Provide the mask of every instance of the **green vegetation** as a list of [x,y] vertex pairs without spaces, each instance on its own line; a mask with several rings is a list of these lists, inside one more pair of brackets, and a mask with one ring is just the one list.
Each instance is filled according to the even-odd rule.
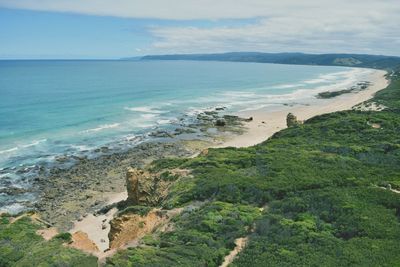
[[145,216],[150,212],[152,208],[150,207],[137,205],[135,206],[130,206],[126,207],[122,210],[118,212],[118,215],[128,214],[129,213],[138,214],[141,216]]
[[392,81],[390,85],[384,90],[378,92],[374,98],[373,100],[378,103],[386,106],[390,109],[395,111],[400,109],[400,64],[399,67],[399,71],[395,72],[392,73],[389,77]]
[[72,241],[72,235],[69,233],[62,233],[58,234],[53,238],[58,239],[59,239],[66,243],[68,243]]
[[[400,80],[394,74],[392,84],[385,90],[378,94],[374,100],[389,108],[380,112],[345,111],[314,117],[303,124],[280,131],[264,143],[248,148],[209,149],[208,154],[191,159],[173,159],[157,161],[152,168],[158,170],[178,167],[192,170],[192,176],[177,180],[171,189],[170,196],[164,203],[165,208],[184,207],[195,201],[205,201],[209,203],[192,213],[185,213],[175,219],[175,230],[158,236],[145,237],[144,246],[121,252],[108,260],[109,266],[218,266],[233,247],[234,238],[249,236],[249,243],[234,261],[232,266],[400,266],[400,194],[380,187],[390,184],[393,189],[400,186]],[[234,207],[241,209],[238,216],[228,215]],[[207,226],[210,212],[213,227]],[[257,213],[258,209],[266,205],[265,211]],[[381,128],[373,128],[371,124],[379,124]]]
[[170,172],[168,171],[164,171],[166,172],[161,173],[160,178],[165,181],[171,181],[169,182],[177,180],[179,177],[178,175],[174,175]]
[[33,223],[29,217],[24,217],[12,223],[7,215],[2,215],[0,225],[0,266],[51,266],[80,266],[84,267],[97,266],[97,258],[93,256],[89,256],[78,250],[66,247],[62,244],[70,242],[70,234],[60,234],[49,241],[46,241],[35,232],[43,226]]

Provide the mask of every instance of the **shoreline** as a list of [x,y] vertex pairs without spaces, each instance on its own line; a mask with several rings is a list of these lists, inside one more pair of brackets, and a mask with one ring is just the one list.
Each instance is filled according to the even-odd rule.
[[[115,208],[104,214],[96,214],[102,207],[113,204],[125,199],[127,195],[125,184],[125,172],[127,167],[143,167],[149,164],[154,159],[172,156],[177,157],[194,157],[206,148],[241,147],[248,147],[265,141],[275,133],[286,128],[286,117],[289,112],[293,113],[299,120],[305,120],[317,115],[343,110],[347,110],[373,97],[375,93],[385,88],[389,82],[385,77],[387,71],[375,70],[365,79],[373,83],[365,89],[327,99],[319,99],[312,97],[290,106],[281,104],[273,108],[262,108],[257,110],[233,113],[239,118],[223,127],[217,127],[206,117],[222,118],[218,112],[200,116],[204,120],[198,125],[199,129],[205,129],[204,139],[194,137],[189,140],[175,137],[167,142],[142,144],[131,151],[90,160],[86,159],[81,161],[77,166],[67,170],[55,170],[51,177],[44,177],[40,182],[47,190],[43,191],[42,199],[35,206],[39,208],[39,214],[43,216],[46,221],[50,221],[60,231],[67,231],[71,233],[84,232],[90,241],[96,245],[99,251],[96,255],[101,256],[108,247],[108,233],[110,229],[109,223],[117,212]],[[79,182],[78,189],[65,194],[65,188],[75,188]],[[242,119],[253,117],[252,121]],[[53,191],[56,187],[60,195]],[[208,133],[208,129],[215,130]],[[60,180],[60,176],[65,177]]]
[[[293,113],[299,120],[303,121],[315,116],[338,111],[354,109],[362,105],[362,110],[378,110],[382,107],[373,103],[367,105],[363,103],[373,97],[375,93],[387,87],[390,81],[386,77],[387,71],[375,70],[364,79],[371,83],[368,87],[330,98],[321,99],[314,96],[302,99],[295,103],[291,102],[271,107],[257,109],[234,113],[211,111],[199,115],[201,121],[197,127],[204,135],[203,140],[194,134],[191,139],[165,138],[169,141],[142,144],[133,149],[120,154],[114,154],[95,159],[83,159],[75,166],[68,170],[54,169],[49,181],[44,177],[40,184],[44,190],[42,198],[35,206],[38,219],[43,218],[46,223],[50,222],[45,229],[38,230],[37,233],[47,240],[62,232],[67,232],[71,234],[72,241],[68,246],[96,256],[99,262],[103,262],[107,258],[115,253],[117,249],[110,249],[110,241],[111,221],[119,216],[118,203],[125,200],[128,194],[125,179],[125,174],[128,167],[133,167],[146,169],[153,160],[168,157],[188,158],[196,156],[209,148],[239,147],[249,147],[265,141],[277,132],[286,128],[286,118],[288,113]],[[338,84],[334,84],[326,90],[343,90]],[[220,128],[216,122],[221,119],[226,122]],[[362,82],[358,80],[354,84]]]
[[[266,140],[275,133],[286,128],[286,115],[291,112],[301,120],[306,120],[315,116],[338,111],[351,109],[356,105],[368,100],[372,98],[375,93],[387,87],[389,82],[385,77],[387,71],[375,70],[367,80],[373,83],[362,91],[353,92],[328,99],[312,99],[308,102],[299,104],[292,106],[280,106],[276,109],[271,111],[265,108],[252,111],[240,112],[234,114],[242,118],[253,117],[253,120],[244,124],[246,130],[240,134],[233,134],[227,138],[216,141],[213,144],[205,142],[201,144],[196,148],[197,152],[187,157],[194,157],[198,155],[201,149],[213,148],[236,147],[236,148],[253,146]],[[94,216],[94,213],[87,213],[83,219],[79,221],[74,221],[74,227],[68,231],[72,234],[79,231],[87,233],[89,239],[95,243],[100,251],[95,254],[101,258],[106,255],[104,251],[108,246],[108,233],[110,229],[109,223],[117,212],[116,207],[104,214]],[[115,198],[110,198],[107,204],[113,204],[125,199],[127,195],[126,190],[125,192],[109,194]],[[192,142],[196,144],[196,140],[189,141],[185,146],[190,147]],[[101,226],[106,225],[106,227]]]
[[286,117],[288,113],[294,114],[299,120],[303,121],[318,115],[351,109],[355,106],[360,104],[372,98],[376,92],[384,89],[388,86],[389,82],[386,78],[387,71],[379,70],[375,70],[369,77],[368,81],[373,83],[364,90],[341,95],[327,99],[315,99],[293,106],[280,106],[273,110],[265,108],[252,111],[239,112],[235,114],[241,117],[253,117],[253,121],[245,123],[247,129],[243,134],[234,136],[221,144],[211,147],[215,148],[232,147],[240,148],[252,146],[260,143],[266,140],[280,130],[287,128],[286,123]]

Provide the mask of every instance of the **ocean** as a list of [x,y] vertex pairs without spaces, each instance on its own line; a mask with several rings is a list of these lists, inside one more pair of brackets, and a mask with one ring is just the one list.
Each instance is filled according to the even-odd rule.
[[34,196],[29,193],[10,195],[1,190],[8,188],[29,188],[40,166],[48,166],[61,156],[81,155],[94,156],[100,147],[106,146],[116,151],[134,146],[152,137],[148,134],[156,129],[165,128],[180,119],[195,116],[201,112],[225,106],[227,113],[253,110],[300,102],[314,97],[318,92],[336,89],[345,89],[368,76],[372,70],[340,67],[303,66],[250,63],[175,61],[0,61],[0,209],[7,211],[18,211],[24,207],[19,202],[34,201]]

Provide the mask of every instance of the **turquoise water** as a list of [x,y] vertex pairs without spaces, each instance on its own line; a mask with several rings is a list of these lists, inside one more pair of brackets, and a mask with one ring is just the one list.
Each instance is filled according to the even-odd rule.
[[60,155],[92,151],[96,148],[106,145],[114,148],[131,146],[147,138],[147,133],[153,129],[165,127],[183,116],[191,116],[203,110],[223,106],[228,108],[227,112],[256,109],[313,97],[317,91],[332,86],[343,87],[353,83],[369,70],[335,67],[299,66],[247,63],[171,61],[141,61],[137,62],[123,61],[0,61],[0,188],[12,184],[20,186],[29,186],[29,179],[18,174],[16,170],[34,166],[46,162],[50,162]]

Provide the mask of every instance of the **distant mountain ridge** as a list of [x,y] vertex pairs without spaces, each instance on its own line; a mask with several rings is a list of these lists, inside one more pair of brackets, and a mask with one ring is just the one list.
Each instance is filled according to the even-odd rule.
[[[207,61],[221,61],[244,62],[272,63],[279,64],[317,65],[360,67],[364,67],[384,69],[392,69],[400,64],[400,57],[379,55],[355,54],[315,54],[293,53],[272,53],[250,52],[232,52],[228,53],[200,54],[183,54],[161,55],[150,55],[142,57],[141,60],[184,60]],[[131,60],[128,57],[127,60]]]

